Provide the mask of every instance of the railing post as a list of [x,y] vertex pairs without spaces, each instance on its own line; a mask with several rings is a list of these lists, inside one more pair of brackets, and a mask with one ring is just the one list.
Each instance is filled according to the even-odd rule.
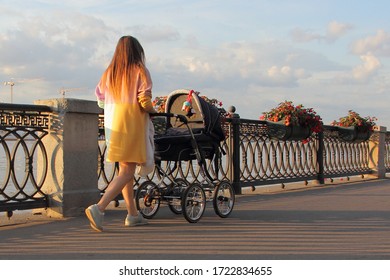
[[324,138],[324,132],[322,131],[318,133],[318,142],[317,161],[317,180],[318,184],[323,184],[325,183],[324,174],[324,153],[325,149]]
[[375,128],[374,133],[372,137],[370,138],[369,143],[369,166],[373,172],[374,176],[381,179],[386,177],[385,158],[385,152],[386,146],[385,148],[386,127],[380,126]]
[[231,135],[229,135],[229,151],[230,149],[229,156],[230,154],[229,163],[230,169],[229,176],[229,180],[231,181],[236,194],[240,194],[242,193],[241,189],[240,180],[241,175],[240,162],[240,116],[235,113],[235,107],[231,106],[229,109],[231,120],[232,129],[230,131]]
[[42,190],[49,196],[49,209],[47,209],[47,215],[59,217],[64,217],[77,216],[83,214],[85,207],[97,201],[100,195],[98,187],[98,118],[100,110],[94,101],[71,99],[62,99],[41,100],[35,101],[35,104],[51,106],[53,112],[49,127],[49,134],[44,138],[48,159],[48,173]]

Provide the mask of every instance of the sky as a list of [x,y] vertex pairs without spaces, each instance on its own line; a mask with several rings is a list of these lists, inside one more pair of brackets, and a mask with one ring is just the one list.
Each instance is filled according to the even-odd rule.
[[[353,110],[363,116],[378,117],[377,125],[390,127],[390,16],[390,1],[384,0],[359,1],[313,0],[236,0],[188,0],[184,1],[174,0],[121,0],[0,0],[0,102],[11,102],[11,93],[13,103],[33,104],[35,100],[58,98],[62,97],[95,100],[94,90],[103,72],[110,62],[118,39],[124,35],[131,35],[137,38],[144,47],[147,65],[153,79],[153,96],[164,96],[177,89],[193,89],[208,97],[220,100],[226,109],[233,105],[241,118],[258,119],[262,114],[286,100],[314,109],[322,118],[326,125]],[[7,82],[13,82],[15,86],[3,85]]]

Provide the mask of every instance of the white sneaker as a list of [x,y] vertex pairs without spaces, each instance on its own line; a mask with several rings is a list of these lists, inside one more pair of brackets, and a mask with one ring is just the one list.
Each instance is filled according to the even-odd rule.
[[147,225],[148,223],[146,219],[139,213],[138,214],[138,215],[134,217],[135,216],[127,215],[127,216],[125,220],[125,226],[129,227],[136,226]]
[[103,231],[102,222],[103,224],[104,213],[101,212],[96,204],[89,206],[85,211],[85,213],[90,222],[91,227],[95,230],[101,232]]

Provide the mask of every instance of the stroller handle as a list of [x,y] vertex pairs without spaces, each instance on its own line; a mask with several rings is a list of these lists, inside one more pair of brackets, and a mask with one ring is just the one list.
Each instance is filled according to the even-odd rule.
[[186,116],[178,114],[166,113],[150,113],[150,115],[151,117],[156,116],[163,116],[171,118],[174,117],[180,120],[182,123],[187,124],[188,121],[187,120]]

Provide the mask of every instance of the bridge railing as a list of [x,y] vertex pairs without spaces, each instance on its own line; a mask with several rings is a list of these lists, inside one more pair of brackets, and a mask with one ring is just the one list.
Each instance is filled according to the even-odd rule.
[[43,140],[47,135],[52,111],[50,107],[46,106],[0,104],[0,212],[43,207],[48,207],[48,202],[47,197],[42,188],[47,175],[49,161]]
[[[349,142],[341,139],[337,128],[325,125],[323,132],[311,136],[309,141],[286,141],[274,140],[268,136],[267,122],[259,120],[251,120],[235,118],[228,120],[229,130],[229,153],[232,159],[231,170],[229,179],[233,182],[236,191],[240,194],[243,187],[259,187],[272,184],[282,184],[301,181],[306,183],[312,179],[323,185],[326,178],[347,177],[374,173],[378,174],[378,158],[372,158],[379,153],[374,150],[384,143],[379,143],[379,132],[375,132],[368,141],[358,142]],[[379,157],[379,161],[385,157],[388,163],[389,153]],[[387,152],[390,146],[387,142]],[[385,176],[382,171],[380,176]]]
[[[339,177],[347,177],[374,173],[376,164],[372,164],[372,160],[374,146],[378,146],[379,132],[374,132],[369,141],[357,142],[350,142],[342,140],[336,127],[325,125],[323,132],[311,136],[309,141],[281,141],[270,138],[266,121],[236,118],[227,119],[224,125],[227,139],[222,143],[226,154],[220,163],[217,175],[219,179],[227,179],[232,182],[237,193],[241,193],[242,188],[247,187],[254,188],[272,184],[284,184],[294,182],[306,182],[314,180],[323,185],[325,179],[331,179]],[[181,177],[191,182],[202,182],[202,177],[195,159],[194,161],[184,162],[177,166],[172,175],[173,178]],[[215,174],[214,166],[211,161],[207,161],[207,167],[211,174]],[[101,166],[104,166],[104,151],[100,149],[100,158]],[[100,170],[105,183],[110,183],[105,174],[108,171]],[[166,169],[170,170],[174,164],[168,161]],[[153,172],[148,179],[154,179],[158,174]],[[113,178],[114,174],[111,165],[109,178]],[[138,185],[142,180],[138,179],[134,184]],[[387,153],[384,157],[389,161]],[[102,191],[106,187],[103,183]],[[103,134],[101,140],[105,140]],[[390,143],[387,143],[387,151]],[[101,131],[105,130],[101,126]]]
[[387,132],[384,138],[385,138],[385,143],[384,154],[383,158],[384,162],[385,172],[388,173],[390,172],[390,132]]
[[[72,216],[82,214],[85,207],[96,201],[107,186],[116,175],[118,165],[105,162],[106,150],[104,132],[104,117],[94,101],[67,99],[55,99],[35,102],[41,106],[0,104],[0,208],[0,212],[44,207],[62,216]],[[357,143],[344,141],[339,137],[337,129],[331,126],[325,126],[324,132],[312,135],[309,142],[272,140],[268,134],[268,127],[266,121],[242,119],[234,113],[232,118],[228,118],[224,123],[226,138],[222,144],[225,154],[219,164],[217,173],[214,164],[207,160],[207,167],[210,173],[220,179],[229,179],[239,195],[245,187],[259,188],[272,184],[284,184],[294,182],[306,183],[313,179],[322,185],[327,178],[345,177],[370,174],[380,178],[390,171],[390,134],[382,127],[372,135],[369,140]],[[173,162],[163,162],[163,168],[169,172],[173,178],[183,178],[191,182],[203,182],[200,169],[196,161],[182,162],[176,166]],[[155,170],[147,179],[157,180],[160,176]],[[146,179],[137,177],[135,183],[136,187]]]

